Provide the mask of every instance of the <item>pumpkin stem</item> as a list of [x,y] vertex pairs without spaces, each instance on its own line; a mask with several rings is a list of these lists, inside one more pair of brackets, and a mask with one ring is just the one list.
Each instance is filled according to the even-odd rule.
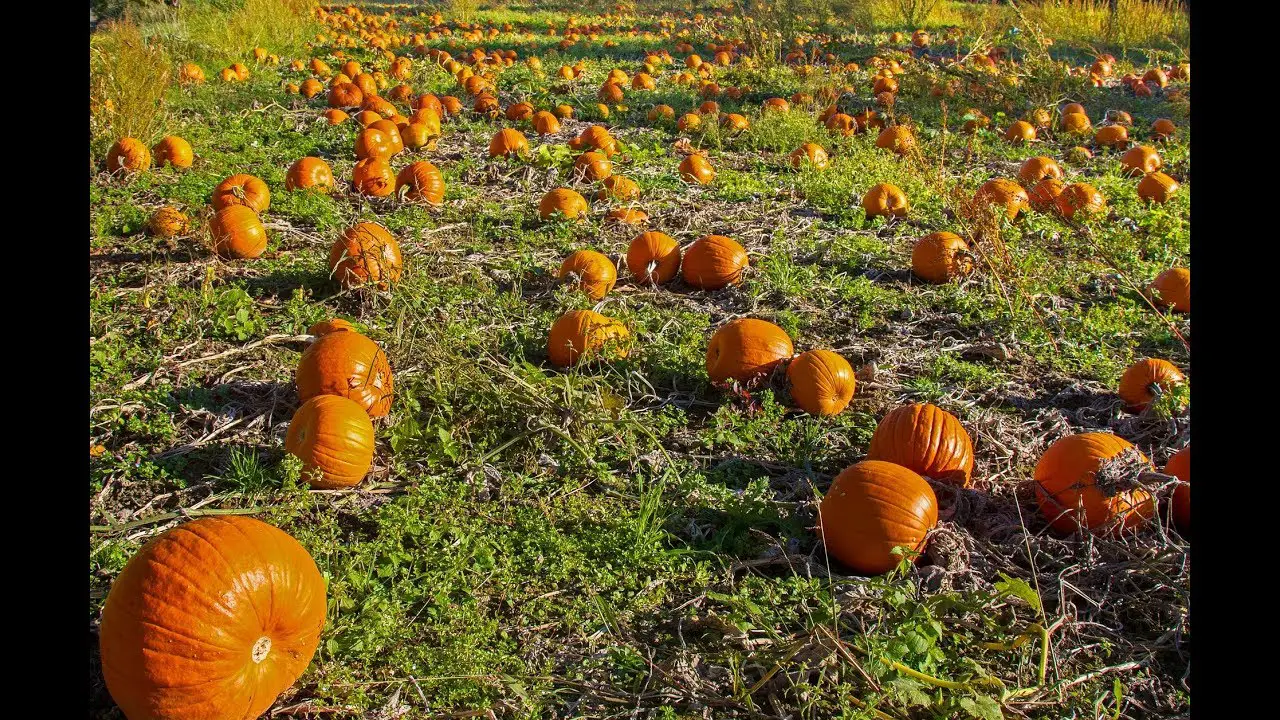
[[272,644],[270,637],[263,636],[254,645],[252,651],[252,659],[255,664],[263,662],[270,652]]
[[1102,462],[1094,476],[1095,485],[1107,497],[1113,497],[1121,493],[1138,487],[1140,476],[1150,469],[1150,465],[1136,448],[1129,448],[1115,456]]

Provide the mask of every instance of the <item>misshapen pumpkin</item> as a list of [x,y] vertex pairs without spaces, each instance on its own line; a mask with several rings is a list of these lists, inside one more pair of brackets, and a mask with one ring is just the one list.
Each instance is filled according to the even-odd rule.
[[378,344],[361,334],[353,331],[330,333],[319,337],[303,353],[295,375],[299,397],[303,402],[321,394],[345,397],[358,403],[374,418],[386,416],[392,404],[394,389],[392,371],[386,356]]
[[635,208],[617,208],[608,212],[605,217],[606,223],[613,223],[629,225],[642,225],[648,221],[648,214],[642,210]]
[[960,487],[971,486],[974,457],[970,436],[955,416],[931,404],[912,403],[895,409],[882,418],[873,436],[867,457],[872,460],[881,460],[901,465],[917,473],[941,482]]
[[1140,198],[1145,201],[1160,203],[1165,203],[1178,191],[1179,185],[1173,178],[1159,171],[1146,174],[1138,185],[1137,191]]
[[940,284],[969,274],[974,270],[973,256],[967,243],[957,235],[946,231],[929,234],[919,239],[912,248],[912,271],[919,278],[929,283]]
[[590,310],[578,310],[566,313],[557,319],[551,326],[548,338],[548,356],[553,365],[560,367],[569,367],[583,360],[589,361],[602,356],[606,358],[625,357],[627,353],[625,346],[630,334],[625,325],[618,321]]
[[301,676],[314,655],[326,617],[326,583],[307,550],[285,532],[248,516],[203,517],[170,529],[147,544],[129,561],[114,582],[104,605],[99,637],[103,673],[108,690],[125,715],[133,720],[188,720],[192,718],[253,719],[265,712],[280,694]]
[[209,229],[215,253],[224,258],[235,259],[250,259],[258,257],[265,251],[267,244],[267,233],[258,216],[253,210],[242,205],[231,205],[216,212],[209,222]]
[[750,264],[745,248],[730,238],[720,235],[707,235],[699,238],[685,250],[682,266],[682,276],[686,283],[694,287],[707,290],[715,290],[740,281],[742,273]]
[[1110,433],[1081,433],[1061,438],[1048,448],[1037,463],[1034,474],[1036,495],[1040,510],[1057,532],[1070,533],[1081,527],[1094,532],[1109,530],[1114,533],[1140,526],[1155,515],[1155,503],[1150,493],[1132,485],[1137,475],[1148,468],[1148,459],[1128,442]]
[[558,118],[552,113],[545,111],[540,111],[533,114],[531,120],[534,130],[540,135],[545,136],[559,132],[560,128],[560,123]]
[[889,150],[899,155],[905,155],[911,152],[916,146],[916,140],[910,128],[902,125],[896,125],[883,129],[876,140],[876,147]]
[[397,241],[386,229],[377,223],[361,222],[345,230],[332,246],[329,258],[330,274],[345,288],[371,283],[383,290],[388,289],[391,283],[398,281],[401,275],[403,260]]
[[568,256],[561,265],[557,273],[559,279],[573,282],[592,299],[599,301],[615,286],[617,276],[615,266],[609,258],[599,252],[584,249],[576,251]]
[[927,534],[937,524],[937,499],[932,489],[925,480],[911,470],[889,462],[866,460],[847,468],[836,477],[820,504],[820,531],[827,552],[855,571],[869,575],[883,574],[895,568],[901,560],[892,550],[901,546],[917,552],[923,551]]
[[378,197],[390,196],[395,191],[396,183],[396,177],[388,161],[381,157],[371,157],[358,161],[352,171],[352,187],[358,193]]
[[804,143],[789,155],[791,166],[796,169],[802,169],[806,163],[815,170],[825,170],[829,165],[829,156],[823,147],[815,143]]
[[576,158],[573,165],[575,178],[589,182],[595,182],[606,179],[612,175],[612,164],[608,157],[602,153],[588,150]]
[[1028,197],[1031,207],[1039,212],[1048,213],[1056,210],[1057,199],[1065,189],[1066,185],[1062,180],[1051,177],[1045,177],[1028,190]]
[[152,235],[163,238],[171,238],[185,233],[189,226],[189,219],[175,207],[165,206],[155,211],[148,220],[148,230]]
[[847,407],[856,390],[855,373],[848,361],[838,354],[829,350],[811,350],[797,356],[787,365],[787,375],[790,386],[790,395],[795,404],[809,414],[823,416],[837,415]]
[[1136,362],[1127,368],[1121,378],[1118,391],[1119,395],[1126,404],[1126,409],[1132,412],[1143,412],[1155,398],[1158,392],[1167,392],[1175,386],[1185,383],[1186,378],[1177,367],[1168,361],[1161,359],[1148,358]]
[[707,159],[699,154],[690,154],[679,164],[679,174],[682,180],[703,185],[711,183],[716,178],[716,172]]
[[603,179],[601,188],[596,195],[596,200],[610,200],[625,201],[637,199],[640,194],[640,188],[638,184],[629,178],[619,175],[611,175]]
[[317,395],[304,402],[295,413],[290,423],[286,439],[286,451],[303,461],[303,477],[311,487],[318,489],[338,489],[358,485],[368,473],[373,461],[375,432],[369,416],[361,405],[350,399],[333,395]]
[[1177,312],[1189,312],[1190,288],[1190,274],[1189,269],[1175,267],[1160,273],[1152,283],[1151,288],[1154,292],[1153,299],[1157,305],[1170,306]]
[[753,318],[739,318],[722,325],[714,334],[708,344],[706,359],[707,372],[712,382],[723,382],[733,379],[744,383],[773,371],[777,364],[793,355],[794,349],[791,339],[783,329],[769,322]]
[[988,181],[981,186],[975,195],[975,201],[1004,210],[1004,214],[1009,220],[1013,220],[1021,213],[1025,211],[1029,204],[1029,198],[1025,190],[1018,184],[1010,180],[997,178]]
[[880,183],[869,189],[862,199],[862,205],[867,218],[879,216],[887,217],[905,217],[909,209],[909,203],[903,191],[895,185],[888,183]]

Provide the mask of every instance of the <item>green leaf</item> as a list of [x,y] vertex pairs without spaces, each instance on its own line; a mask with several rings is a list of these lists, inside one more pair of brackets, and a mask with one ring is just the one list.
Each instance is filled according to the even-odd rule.
[[1001,580],[993,585],[1001,595],[1011,595],[1019,598],[1031,605],[1033,609],[1039,612],[1042,606],[1040,597],[1036,591],[1024,580],[1012,577],[1000,571]]

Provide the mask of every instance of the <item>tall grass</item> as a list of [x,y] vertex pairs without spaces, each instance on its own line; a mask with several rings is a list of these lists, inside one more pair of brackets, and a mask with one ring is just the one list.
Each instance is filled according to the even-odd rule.
[[172,61],[164,46],[153,39],[146,39],[136,24],[128,20],[104,22],[90,38],[90,68],[91,132],[95,141],[130,136],[149,144],[164,122],[165,110],[164,95],[172,80]]
[[1120,47],[1133,47],[1174,46],[1185,49],[1190,42],[1189,15],[1175,0],[1119,0],[1113,16],[1108,0],[1048,0],[1038,4],[1022,5],[1026,17],[1039,25],[1048,36],[1058,41],[1087,45],[1103,42]]
[[262,47],[282,57],[299,56],[305,52],[305,45],[319,29],[311,11],[317,0],[234,0],[227,2],[183,3],[178,12],[177,23],[165,33],[167,42],[186,59],[222,65],[245,60],[254,47]]

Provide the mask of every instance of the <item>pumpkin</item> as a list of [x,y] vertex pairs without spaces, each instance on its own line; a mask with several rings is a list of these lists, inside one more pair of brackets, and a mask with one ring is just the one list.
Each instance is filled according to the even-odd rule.
[[788,102],[782,98],[774,97],[765,100],[762,106],[762,112],[766,113],[771,112],[776,112],[785,113],[789,112],[790,107]]
[[848,361],[838,354],[829,350],[811,350],[797,356],[787,365],[787,375],[790,386],[790,395],[795,404],[809,414],[823,416],[837,415],[847,407],[856,389],[855,373]]
[[568,219],[580,219],[590,211],[590,206],[582,195],[569,188],[557,188],[546,193],[539,203],[539,215],[542,220],[549,220],[558,212]]
[[1128,411],[1138,413],[1145,410],[1160,392],[1167,392],[1176,386],[1184,384],[1186,379],[1179,369],[1169,361],[1161,359],[1147,358],[1134,363],[1126,369],[1121,378],[1118,392]]
[[576,179],[594,182],[610,177],[612,173],[612,164],[608,157],[602,153],[591,151],[584,153],[574,160],[574,174]]
[[1031,187],[1045,178],[1051,178],[1062,179],[1063,171],[1053,159],[1045,156],[1028,158],[1021,166],[1019,172],[1019,177],[1025,187]]
[[339,82],[330,87],[327,100],[329,107],[341,109],[361,107],[364,101],[364,94],[360,87],[350,82]]
[[489,158],[516,156],[524,156],[528,154],[529,148],[527,138],[519,131],[508,127],[497,132],[493,137],[489,145]]
[[147,147],[137,139],[130,137],[124,137],[114,143],[109,150],[107,157],[107,168],[109,172],[125,171],[130,172],[136,172],[149,169],[151,165],[151,154]]
[[899,155],[905,155],[915,148],[916,142],[913,134],[908,126],[896,125],[883,129],[876,140],[876,148],[890,150]]
[[540,111],[533,114],[532,119],[532,124],[535,131],[540,135],[544,136],[556,133],[560,130],[560,123],[554,114],[546,111]]
[[355,85],[365,98],[376,96],[379,88],[376,80],[371,74],[363,72],[353,76],[350,84]]
[[396,184],[396,177],[387,160],[381,157],[371,157],[358,161],[353,169],[352,181],[353,189],[360,194],[382,197],[390,195],[394,192]]
[[363,110],[356,114],[357,121],[359,122],[361,126],[367,128],[382,118],[382,116],[371,110]]
[[674,120],[675,117],[674,110],[670,105],[660,104],[651,108],[646,115],[646,119],[650,122],[664,124]]
[[681,271],[683,279],[692,287],[708,290],[715,290],[740,281],[742,273],[749,265],[749,260],[745,249],[735,241],[725,236],[712,234],[700,237],[684,251]]
[[720,119],[720,126],[731,136],[739,134],[750,127],[750,123],[744,116],[734,113],[729,113],[723,115]]
[[1040,458],[1034,471],[1035,493],[1040,510],[1057,532],[1070,533],[1081,527],[1094,532],[1110,529],[1114,533],[1138,527],[1156,514],[1154,500],[1146,490],[1128,487],[1138,473],[1146,469],[1147,458],[1127,441],[1112,434],[1091,432],[1066,436],[1053,443]]
[[103,608],[99,636],[102,670],[108,691],[125,716],[133,719],[174,720],[193,718],[258,718],[302,675],[315,653],[326,620],[326,583],[309,552],[287,533],[258,520],[240,515],[199,518],[164,532],[138,551],[115,579]]
[[856,124],[858,133],[866,132],[871,129],[884,129],[885,125],[883,120],[876,111],[868,109],[856,114],[852,116]]
[[627,265],[636,281],[641,284],[663,284],[674,278],[678,271],[681,263],[681,252],[676,240],[661,232],[651,231],[642,233],[633,239],[626,257]]
[[1121,156],[1120,161],[1125,170],[1125,174],[1134,177],[1145,175],[1159,170],[1162,165],[1162,159],[1155,149],[1148,146],[1138,145],[1129,149]]
[[200,84],[206,81],[206,77],[204,72],[196,63],[188,62],[180,66],[179,81],[181,85],[196,84]]
[[705,156],[698,154],[690,154],[679,164],[679,174],[681,179],[687,182],[695,182],[701,185],[706,185],[714,181],[717,173]]
[[1169,459],[1164,469],[1164,474],[1175,476],[1181,481],[1175,486],[1171,500],[1171,508],[1174,521],[1178,528],[1185,534],[1190,534],[1190,503],[1189,472],[1190,468],[1189,445],[1187,445]]
[[214,252],[223,258],[236,259],[250,259],[258,257],[265,251],[267,244],[267,234],[257,214],[251,208],[241,205],[229,205],[215,213],[209,222],[209,231],[212,238]]
[[1076,146],[1067,150],[1064,154],[1064,159],[1069,163],[1077,165],[1083,165],[1093,158],[1093,153],[1088,149],[1081,146]]
[[1161,88],[1168,86],[1168,77],[1162,69],[1158,68],[1154,68],[1147,71],[1142,77],[1142,83],[1151,83]]
[[290,423],[286,439],[286,450],[303,462],[303,477],[311,487],[318,489],[337,489],[355,486],[365,477],[371,467],[374,454],[374,429],[370,418],[361,405],[349,399],[332,395],[317,395],[304,402],[295,413]]
[[1174,267],[1159,274],[1151,284],[1150,288],[1156,292],[1153,299],[1158,306],[1171,306],[1176,312],[1189,312],[1190,288],[1190,276],[1189,269]]
[[617,223],[629,225],[640,225],[648,221],[648,215],[644,211],[633,208],[618,208],[608,212],[605,217],[605,222]]
[[1006,179],[991,179],[982,185],[975,195],[975,201],[1003,209],[1006,216],[1009,220],[1013,220],[1029,206],[1029,198],[1025,190],[1018,184]]
[[406,166],[399,174],[396,179],[396,189],[398,193],[404,188],[403,195],[407,200],[422,201],[432,205],[438,205],[442,203],[445,192],[445,184],[441,173],[431,162],[419,161]]
[[1165,140],[1170,138],[1176,133],[1177,129],[1173,121],[1165,118],[1161,118],[1153,122],[1151,129],[1153,136],[1160,140]]
[[804,143],[789,155],[791,166],[796,169],[804,168],[806,161],[813,169],[824,170],[829,166],[829,156],[823,147],[815,143]]
[[677,122],[677,130],[684,132],[692,132],[701,128],[702,120],[700,115],[695,113],[686,113],[679,118]]
[[1055,200],[1055,204],[1059,212],[1068,219],[1074,219],[1076,214],[1091,215],[1101,212],[1105,206],[1105,199],[1097,189],[1086,183],[1075,183],[1067,186]]
[[211,199],[211,204],[216,211],[234,205],[243,205],[259,213],[265,212],[269,208],[270,202],[270,192],[265,182],[255,176],[246,174],[236,174],[225,179],[217,185]]
[[1172,177],[1160,172],[1151,172],[1143,177],[1139,183],[1137,189],[1139,197],[1144,200],[1159,203],[1166,203],[1179,188],[1179,184]]
[[404,150],[404,146],[403,139],[395,122],[389,119],[380,119],[373,122],[367,127],[365,132],[372,131],[379,131],[386,135],[391,152],[388,157],[398,154]]
[[858,125],[854,118],[846,114],[841,113],[837,113],[830,116],[825,122],[825,127],[831,132],[847,137],[855,133],[858,129]]
[[626,177],[618,175],[611,175],[602,181],[603,188],[596,195],[597,200],[612,199],[622,201],[634,200],[640,196],[640,189],[638,184]]
[[708,344],[706,355],[706,364],[708,375],[713,382],[723,382],[732,379],[745,383],[762,375],[767,375],[782,361],[795,354],[791,339],[783,329],[772,323],[754,318],[738,318],[723,325],[714,333]]
[[392,371],[386,356],[378,344],[358,332],[347,331],[329,333],[319,337],[303,352],[295,376],[299,397],[304,402],[319,395],[335,395],[357,402],[373,419],[387,415],[392,404],[394,389]]
[[1110,110],[1107,114],[1107,118],[1109,121],[1127,126],[1132,126],[1133,122],[1131,115],[1127,112],[1122,110]]
[[973,256],[967,243],[957,235],[949,232],[936,232],[920,238],[914,243],[912,254],[912,270],[915,275],[926,282],[937,284],[945,283],[955,278],[966,276],[974,270]]
[[574,110],[572,106],[565,104],[560,104],[553,109],[552,113],[558,118],[562,120],[572,118],[574,115]]
[[339,318],[335,318],[328,320],[319,322],[312,325],[307,329],[307,334],[318,337],[332,332],[345,331],[356,331],[356,327],[349,321]]
[[345,288],[374,283],[379,289],[387,290],[392,282],[398,281],[402,273],[403,260],[397,241],[386,229],[377,223],[361,222],[345,230],[332,246],[329,258],[330,274]]
[[181,137],[170,135],[163,138],[151,150],[157,167],[163,167],[168,164],[176,168],[190,168],[193,161],[193,151],[189,143]]
[[905,217],[909,209],[909,204],[904,192],[896,186],[888,183],[881,183],[872,187],[864,196],[862,200],[862,206],[867,218],[879,216],[890,217]]
[[1083,135],[1089,133],[1092,129],[1092,124],[1088,116],[1081,112],[1075,112],[1062,115],[1060,119],[1060,127],[1066,134]]
[[319,81],[313,78],[308,78],[300,84],[298,92],[306,98],[311,99],[323,91],[324,87]]
[[176,208],[166,206],[158,209],[151,215],[148,221],[148,230],[154,235],[161,238],[171,238],[185,233],[189,225],[189,219]]
[[974,456],[970,436],[955,416],[931,404],[913,403],[896,408],[882,419],[873,435],[867,457],[871,460],[881,460],[898,464],[926,477],[958,487],[970,487],[974,462]]
[[599,301],[614,287],[617,278],[616,269],[612,261],[601,253],[591,250],[578,250],[568,256],[557,271],[557,278],[572,281],[593,300]]
[[625,325],[618,321],[590,310],[579,310],[566,313],[558,318],[551,326],[548,339],[548,356],[552,364],[558,367],[569,367],[584,359],[588,361],[599,357],[625,357],[627,353],[625,346],[630,334]]
[[313,189],[319,192],[328,193],[333,189],[335,182],[331,167],[322,159],[317,157],[303,157],[293,163],[286,174],[285,186],[288,191],[296,190]]
[[699,105],[696,111],[699,115],[708,116],[719,115],[720,111],[718,103],[714,101],[708,100]]
[[1095,143],[1100,147],[1108,147],[1114,149],[1123,149],[1128,145],[1129,141],[1127,129],[1122,125],[1113,124],[1104,126],[1097,131],[1094,138]]
[[421,123],[407,123],[398,129],[406,149],[417,150],[427,147],[433,147],[433,140],[440,135],[438,125],[434,132],[428,125]]
[[1019,120],[1012,123],[1006,130],[1004,137],[1007,142],[1016,145],[1026,144],[1036,139],[1036,130],[1035,126],[1024,120]]
[[[361,160],[372,158],[378,158],[386,160],[392,157],[396,152],[395,146],[399,139],[398,132],[394,141],[390,134],[381,129],[374,127],[375,123],[371,123],[358,134],[355,141],[354,150],[356,157]],[[380,118],[377,122],[384,122]]]
[[937,524],[937,499],[932,489],[924,479],[907,468],[883,461],[867,460],[848,467],[837,476],[821,501],[819,509],[819,528],[826,551],[842,563],[859,573],[877,575],[890,572],[902,559],[892,551],[900,546],[916,552],[923,552],[927,534]]

